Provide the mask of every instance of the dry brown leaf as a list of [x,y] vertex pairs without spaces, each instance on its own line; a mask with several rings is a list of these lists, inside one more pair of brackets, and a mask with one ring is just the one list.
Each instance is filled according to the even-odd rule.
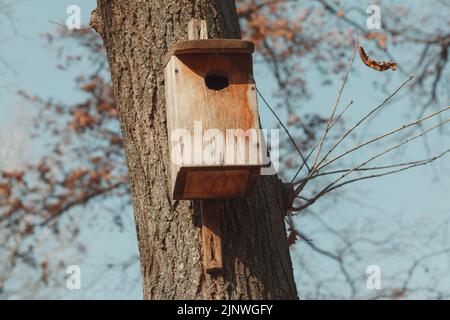
[[69,128],[78,130],[83,128],[88,127],[95,125],[97,121],[96,117],[92,116],[88,111],[81,109],[76,109],[73,114],[74,118],[73,122],[69,123]]
[[50,170],[50,168],[46,165],[42,163],[40,164],[39,164],[37,168],[38,168],[38,169],[41,174],[45,174],[49,172]]
[[5,170],[2,174],[3,178],[13,180],[15,180],[20,183],[23,182],[24,174],[24,172],[16,171],[12,171],[6,172]]
[[88,92],[92,92],[96,89],[97,85],[95,82],[92,82],[85,84],[82,86],[81,85],[81,89]]
[[23,204],[21,200],[17,199],[13,199],[10,203],[11,209],[13,211],[17,211],[19,209],[23,208]]
[[394,300],[403,298],[405,294],[406,291],[404,289],[396,288],[393,292],[391,296],[391,299],[395,299]]
[[101,157],[94,157],[89,160],[94,164],[98,164],[104,159]]
[[295,244],[295,243],[297,239],[297,235],[298,237],[296,230],[292,229],[290,229],[290,232],[288,236],[288,245],[289,247],[294,244]]
[[0,184],[0,194],[3,194],[5,198],[9,198],[11,194],[11,187],[10,189],[9,185],[5,184]]
[[90,174],[90,181],[95,184],[99,184],[101,182],[102,174],[101,172],[97,171],[92,171]]
[[116,145],[120,145],[122,144],[122,140],[121,136],[117,135],[113,135],[112,137],[111,135],[111,144]]
[[397,70],[397,63],[393,62],[379,62],[374,60],[367,56],[362,46],[360,46],[359,49],[360,57],[364,64],[373,69],[377,71],[385,71],[390,69],[395,70]]
[[89,172],[85,169],[76,169],[65,179],[64,183],[64,187],[69,189],[73,189],[78,181],[88,173]]

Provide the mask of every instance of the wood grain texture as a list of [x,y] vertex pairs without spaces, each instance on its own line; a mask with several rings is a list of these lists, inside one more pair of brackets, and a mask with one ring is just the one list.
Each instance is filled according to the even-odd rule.
[[222,257],[222,250],[221,227],[220,222],[221,220],[220,201],[214,200],[203,200],[201,203],[202,237],[203,241],[203,263],[205,272],[212,273],[216,273],[222,271],[223,266]]
[[188,40],[179,42],[174,45],[170,47],[167,53],[164,58],[164,64],[165,66],[173,55],[196,54],[251,54],[254,52],[255,48],[253,43],[249,41],[232,39],[210,39],[206,40]]
[[187,167],[181,167],[177,173],[176,177],[177,181],[173,184],[173,197],[176,199],[188,198],[189,199],[220,199],[245,197],[250,195],[260,174],[260,166],[227,166],[225,171],[222,166],[213,166],[206,168],[203,166],[189,166]]
[[108,58],[126,154],[140,256],[143,294],[145,299],[296,299],[297,295],[284,222],[285,210],[285,194],[280,180],[275,176],[260,176],[254,190],[248,198],[219,201],[222,238],[227,240],[222,244],[223,270],[219,276],[205,275],[202,258],[202,244],[199,201],[171,201],[170,195],[168,135],[166,125],[166,105],[162,59],[170,46],[187,38],[187,25],[192,17],[204,17],[207,22],[209,38],[241,38],[234,0],[98,0],[98,30],[103,39]]
[[[252,58],[250,54],[208,54],[196,55],[188,55],[172,56],[165,69],[167,123],[170,145],[172,195],[174,199],[192,199],[244,197],[251,190],[246,184],[254,181],[247,178],[258,172],[254,169],[262,166],[262,147],[256,93],[256,89],[253,78]],[[222,134],[223,140],[220,154],[213,154],[214,162],[213,165],[204,158],[199,162],[196,156],[206,154],[202,134],[211,128]],[[190,138],[188,144],[184,146],[184,151],[188,153],[189,157],[183,157],[183,163],[175,163],[177,152],[172,152],[186,141],[177,138],[175,132],[180,129],[187,130]],[[228,79],[228,86],[220,91],[208,88],[206,84],[207,77],[212,74],[220,75]],[[187,170],[195,164],[199,170],[203,167],[209,172],[183,175],[187,179],[180,179],[182,169]],[[245,166],[249,166],[248,170],[253,170],[251,175],[247,172],[235,174]],[[207,167],[213,166],[217,169],[212,173]],[[196,138],[200,140],[201,146],[193,142]],[[201,125],[201,130],[196,130],[196,122],[198,129]],[[202,185],[195,185],[202,181]]]
[[193,40],[208,39],[207,25],[206,20],[193,18],[188,23],[188,38],[189,40]]

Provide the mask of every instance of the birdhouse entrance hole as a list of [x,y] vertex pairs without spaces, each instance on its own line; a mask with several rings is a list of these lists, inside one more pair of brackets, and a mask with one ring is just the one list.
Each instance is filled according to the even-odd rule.
[[229,85],[229,81],[227,77],[223,75],[217,74],[210,74],[205,77],[205,83],[207,87],[207,88],[218,91],[222,90],[228,87]]

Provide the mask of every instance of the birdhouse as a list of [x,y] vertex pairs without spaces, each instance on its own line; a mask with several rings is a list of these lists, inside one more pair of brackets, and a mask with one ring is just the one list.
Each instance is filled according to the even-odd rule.
[[244,197],[250,192],[254,185],[262,167],[264,142],[261,136],[257,102],[256,87],[254,82],[252,56],[255,47],[252,42],[233,39],[200,39],[178,42],[170,48],[164,62],[165,90],[170,159],[170,175],[173,199],[218,199]]

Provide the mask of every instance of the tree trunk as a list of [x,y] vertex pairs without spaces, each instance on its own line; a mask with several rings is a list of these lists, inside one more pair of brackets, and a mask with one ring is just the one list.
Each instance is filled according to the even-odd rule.
[[298,299],[286,236],[284,220],[286,197],[282,184],[276,176],[261,176],[251,196],[247,199],[220,201],[224,269],[219,274],[209,275],[203,271],[199,204],[193,201],[171,201],[169,194],[168,165],[169,161],[164,90],[163,57],[169,47],[178,41],[187,39],[187,23],[193,17],[207,20],[209,38],[241,38],[234,0],[98,0],[98,7],[92,14],[92,25],[102,36],[107,52],[123,136],[130,181],[141,262],[144,295],[144,299]]

